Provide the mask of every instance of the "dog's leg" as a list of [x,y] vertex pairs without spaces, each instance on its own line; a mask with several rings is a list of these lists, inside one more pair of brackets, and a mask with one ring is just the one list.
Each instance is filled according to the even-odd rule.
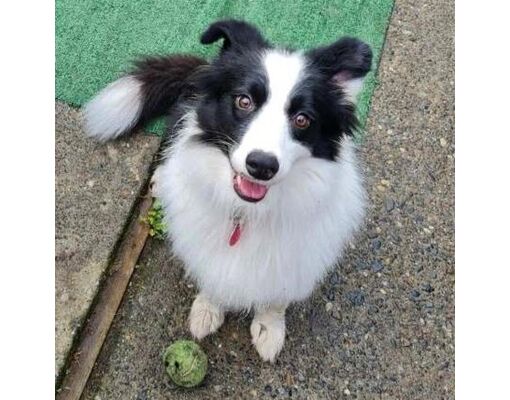
[[189,325],[192,336],[199,340],[210,334],[215,332],[224,322],[224,311],[217,305],[208,300],[203,294],[199,294],[195,299],[192,306],[189,317]]
[[265,308],[255,308],[255,315],[250,328],[253,343],[259,354],[264,361],[274,362],[276,357],[283,347],[285,338],[285,315],[286,305],[272,305]]

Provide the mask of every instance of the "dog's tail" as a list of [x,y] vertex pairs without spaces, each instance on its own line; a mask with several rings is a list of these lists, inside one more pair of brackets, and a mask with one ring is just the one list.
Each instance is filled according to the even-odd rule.
[[154,118],[167,114],[170,108],[183,93],[191,88],[190,77],[196,70],[207,63],[204,59],[186,55],[171,55],[167,56],[146,58],[136,62],[134,70],[110,84],[101,91],[90,101],[84,106],[84,125],[87,135],[101,141],[112,139],[129,132]]

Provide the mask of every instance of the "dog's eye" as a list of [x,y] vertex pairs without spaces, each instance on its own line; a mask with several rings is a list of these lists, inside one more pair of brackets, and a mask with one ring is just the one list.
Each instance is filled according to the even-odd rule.
[[297,114],[293,119],[293,123],[296,128],[301,129],[305,129],[309,127],[310,125],[310,119],[304,114]]
[[235,104],[238,109],[246,111],[251,111],[253,107],[253,103],[250,97],[246,95],[237,95],[235,99]]

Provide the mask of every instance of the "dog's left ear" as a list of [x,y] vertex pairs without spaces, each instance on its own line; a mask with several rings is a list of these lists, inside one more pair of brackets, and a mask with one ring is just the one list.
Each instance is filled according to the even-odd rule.
[[201,35],[201,44],[210,44],[219,40],[223,39],[222,53],[229,50],[240,51],[249,48],[268,47],[269,45],[258,30],[254,26],[243,21],[231,19],[233,20],[225,20],[216,22],[210,25],[206,31]]
[[358,94],[362,87],[363,79],[370,70],[372,62],[372,52],[369,46],[365,43],[355,38],[345,37],[330,45],[308,51],[307,55],[312,65],[316,67],[336,85],[340,87],[351,101],[355,102]]

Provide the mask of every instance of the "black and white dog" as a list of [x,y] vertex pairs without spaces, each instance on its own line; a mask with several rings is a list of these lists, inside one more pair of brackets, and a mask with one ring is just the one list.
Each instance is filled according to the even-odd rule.
[[273,361],[282,348],[285,336],[285,310],[289,303],[306,299],[339,257],[364,216],[365,194],[352,137],[356,127],[355,102],[364,77],[371,68],[372,54],[368,45],[356,39],[345,37],[330,45],[304,52],[274,47],[266,41],[255,27],[242,21],[226,20],[213,23],[203,34],[200,41],[206,45],[223,39],[220,55],[210,62],[193,56],[181,55],[148,58],[137,63],[134,71],[112,83],[87,104],[83,112],[87,134],[99,140],[107,140],[129,132],[157,116],[168,115],[167,147],[163,150],[161,162],[154,173],[154,193],[162,202],[174,252],[182,259],[189,275],[196,281],[200,291],[191,308],[189,322],[192,335],[198,340],[215,331],[223,324],[225,311],[254,309],[251,331],[253,343],[262,359]]

